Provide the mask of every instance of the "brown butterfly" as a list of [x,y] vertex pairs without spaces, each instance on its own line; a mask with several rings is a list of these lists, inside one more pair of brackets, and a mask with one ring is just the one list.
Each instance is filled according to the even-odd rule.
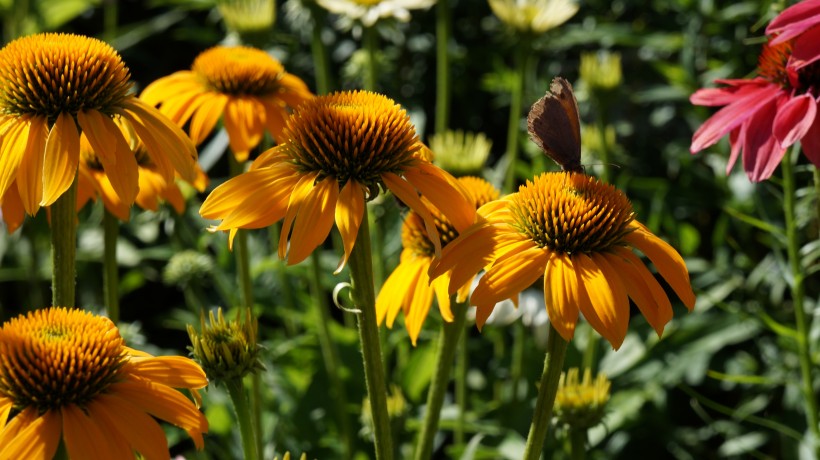
[[552,80],[548,93],[532,105],[528,117],[528,129],[531,139],[553,160],[565,171],[583,172],[580,160],[581,149],[580,136],[580,122],[578,106],[570,84],[567,80],[561,77],[556,77]]

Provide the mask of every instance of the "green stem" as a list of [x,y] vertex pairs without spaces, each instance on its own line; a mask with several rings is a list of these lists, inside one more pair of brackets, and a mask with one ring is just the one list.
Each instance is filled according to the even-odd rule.
[[75,286],[76,270],[75,266],[76,250],[76,221],[77,217],[76,208],[77,177],[75,176],[73,184],[51,205],[51,235],[53,268],[52,277],[52,305],[60,307],[75,307]]
[[242,442],[243,451],[245,460],[255,460],[259,459],[252,421],[252,416],[248,404],[243,383],[241,378],[226,380],[226,386],[233,404],[239,425]]
[[436,8],[436,29],[437,51],[437,82],[436,105],[435,132],[440,135],[446,131],[449,123],[450,97],[451,88],[449,74],[449,64],[448,47],[451,33],[450,6],[447,0],[438,0]]
[[311,7],[311,12],[314,22],[312,31],[311,48],[315,70],[316,90],[318,95],[329,94],[331,83],[330,85],[331,78],[329,70],[327,48],[322,39],[322,25],[326,16],[325,9],[318,7]]
[[120,315],[118,286],[119,282],[117,255],[117,241],[119,234],[119,220],[107,210],[104,210],[103,220],[104,236],[103,282],[104,288],[104,297],[108,317],[115,323],[119,322]]
[[582,369],[590,369],[591,372],[595,370],[597,352],[599,341],[599,335],[594,329],[590,327],[587,334],[587,343],[582,358]]
[[544,368],[540,383],[536,405],[525,448],[524,458],[528,460],[538,460],[541,454],[544,441],[549,429],[555,399],[568,343],[558,333],[550,323]]
[[454,443],[458,446],[463,446],[465,441],[466,411],[467,413],[467,385],[466,385],[468,369],[468,358],[467,335],[462,333],[462,337],[459,343],[459,351],[456,365],[455,388],[455,398],[458,409],[454,432]]
[[366,385],[368,395],[371,406],[375,444],[376,460],[386,460],[394,458],[391,435],[391,426],[387,410],[386,395],[386,386],[376,315],[371,252],[368,220],[366,216],[362,220],[349,261],[352,294],[355,307],[362,311],[358,315],[358,327],[362,350]]
[[586,442],[587,434],[586,429],[580,428],[570,428],[569,433],[571,449],[571,460],[584,460],[586,451]]
[[427,406],[422,429],[416,445],[415,460],[429,459],[431,457],[434,438],[438,428],[440,414],[450,377],[450,373],[453,366],[453,361],[466,321],[467,304],[453,302],[452,307],[454,321],[442,324],[436,355],[436,367],[433,374],[431,385],[428,391]]
[[503,191],[507,193],[514,191],[516,165],[518,158],[518,143],[520,127],[522,104],[525,82],[527,63],[528,57],[531,52],[528,39],[522,38],[521,42],[516,48],[515,57],[515,77],[512,88],[511,95],[511,101],[508,125],[506,152],[507,162],[507,168]]
[[321,272],[319,252],[315,250],[310,256],[311,268],[309,281],[312,296],[314,302],[316,317],[317,336],[322,354],[326,372],[329,380],[329,392],[335,404],[338,425],[344,443],[343,448],[343,458],[351,458],[354,440],[347,413],[347,398],[343,382],[340,377],[339,353],[335,343],[332,339],[330,332],[329,325],[332,320],[329,314],[325,294],[321,286]]
[[367,57],[367,65],[365,70],[364,89],[370,91],[376,91],[377,83],[377,44],[378,34],[375,26],[368,27],[364,27],[363,34],[363,44]]
[[520,381],[522,377],[523,370],[524,354],[525,328],[523,321],[519,320],[513,323],[513,343],[511,357],[510,378],[512,385],[512,401],[518,401],[520,398]]
[[118,16],[118,4],[119,0],[104,0],[103,5],[104,12],[103,25],[104,31],[103,33],[105,41],[112,42],[116,36],[117,32]]
[[[804,308],[805,286],[805,273],[801,267],[799,251],[798,233],[795,212],[796,189],[792,159],[793,155],[786,154],[782,160],[783,180],[784,208],[789,264],[793,280],[791,286],[797,333],[798,354],[800,365],[802,381],[802,389],[806,402],[806,418],[809,429],[813,434],[815,444],[814,449],[816,455],[820,458],[820,425],[818,425],[818,407],[815,393],[813,389],[811,372],[812,366],[809,343],[809,331]],[[799,150],[799,144],[795,149],[796,154]]]

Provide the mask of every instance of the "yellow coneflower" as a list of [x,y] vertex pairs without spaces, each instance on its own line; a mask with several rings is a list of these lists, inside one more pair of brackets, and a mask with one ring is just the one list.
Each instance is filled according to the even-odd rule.
[[264,51],[246,46],[217,46],[202,52],[195,60],[190,71],[181,71],[159,79],[146,87],[140,98],[152,105],[160,104],[160,110],[181,126],[190,121],[189,134],[195,144],[201,144],[221,118],[229,138],[230,147],[238,161],[246,161],[250,151],[260,143],[266,130],[279,142],[290,108],[294,108],[313,96],[304,82],[294,75],[287,73],[281,63]]
[[138,165],[133,153],[114,119],[129,126],[148,147],[148,154],[165,180],[171,182],[177,170],[186,180],[193,181],[195,176],[196,150],[181,130],[156,110],[130,94],[129,72],[114,49],[100,40],[71,34],[43,33],[15,39],[0,50],[0,201],[6,195],[10,186],[16,179],[18,192],[26,212],[33,215],[42,206],[50,206],[71,186],[77,174],[80,154],[80,128],[87,137],[115,191],[123,202],[132,204],[138,193]]
[[578,5],[572,0],[489,0],[489,4],[494,14],[505,24],[519,32],[535,34],[541,34],[562,24],[571,18],[578,10]]
[[[157,212],[160,201],[166,201],[179,213],[184,212],[185,200],[181,191],[175,180],[167,182],[148,153],[145,145],[124,126],[120,126],[129,142],[137,163],[139,190],[134,202],[141,208]],[[89,201],[100,197],[106,209],[120,220],[127,221],[130,216],[130,203],[124,202],[115,191],[110,180],[103,167],[99,157],[94,151],[85,134],[82,134],[80,144],[79,178],[77,198],[77,209],[81,208]],[[195,165],[196,176],[193,186],[202,192],[207,184],[207,177],[199,166]]]
[[[450,305],[450,297],[447,292],[449,280],[448,276],[442,276],[431,283],[427,273],[435,258],[435,247],[425,230],[424,223],[417,213],[411,211],[405,219],[402,229],[403,250],[400,257],[400,263],[385,282],[376,300],[377,321],[380,325],[386,318],[387,327],[391,327],[400,309],[405,314],[405,325],[414,346],[435,296],[444,321],[453,322],[453,315]],[[471,199],[476,209],[485,204],[498,198],[499,192],[488,182],[480,178],[468,176],[457,179]],[[433,214],[443,247],[458,236],[458,232],[441,213],[434,210]],[[457,301],[465,302],[471,284],[470,280],[458,289]]]
[[253,164],[250,170],[220,185],[207,198],[199,211],[204,218],[223,220],[214,230],[266,227],[284,218],[279,245],[279,256],[284,259],[289,240],[288,264],[295,264],[305,259],[328,235],[335,221],[344,242],[344,255],[338,270],[344,266],[352,250],[365,209],[365,202],[375,198],[382,189],[391,191],[420,216],[437,250],[440,244],[434,218],[419,196],[419,192],[444,214],[458,231],[467,227],[474,221],[475,211],[452,176],[420,157],[423,148],[405,111],[389,98],[372,92],[354,91],[315,97],[299,107],[288,120],[279,145],[263,153]]
[[199,450],[204,444],[202,434],[208,431],[208,422],[192,401],[173,388],[199,389],[207,385],[205,374],[192,360],[182,357],[155,357],[127,347],[114,324],[107,318],[79,310],[53,307],[28,313],[5,322],[0,330],[0,459],[52,459],[62,439],[71,458],[102,458],[119,459],[134,458],[135,450],[148,459],[169,459],[168,442],[156,418],[168,421],[182,428],[190,435]]
[[471,296],[471,303],[477,306],[476,321],[481,327],[498,301],[513,297],[543,276],[545,304],[551,323],[564,340],[572,339],[580,311],[595,330],[608,340],[615,349],[619,348],[627,332],[630,297],[659,335],[673,314],[670,302],[662,287],[633,251],[637,249],[647,256],[689,310],[694,307],[695,299],[683,259],[673,248],[634,219],[631,203],[619,190],[582,173],[544,173],[521,186],[518,192],[491,203],[478,211],[486,219],[466,230],[442,252],[441,261],[430,271],[433,279],[452,270],[449,292],[453,293],[483,267],[489,267]]

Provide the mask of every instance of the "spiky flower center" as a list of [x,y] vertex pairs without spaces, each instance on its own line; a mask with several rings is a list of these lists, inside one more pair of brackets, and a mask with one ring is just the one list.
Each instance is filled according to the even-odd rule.
[[[432,257],[435,253],[435,246],[431,241],[420,216],[412,210],[406,218],[402,227],[402,239],[403,247],[412,249],[415,254],[425,257]],[[476,210],[488,202],[498,199],[499,191],[486,180],[470,176],[458,178],[458,180],[462,187],[467,193]],[[437,230],[440,236],[441,246],[444,247],[460,235],[452,225],[439,211],[423,198],[434,219]]]
[[20,38],[9,43],[0,50],[0,109],[4,114],[19,116],[28,114],[42,116],[52,120],[62,113],[75,114],[80,111],[92,109],[111,114],[128,95],[131,86],[129,82],[130,74],[116,51],[107,44],[99,40],[77,35],[57,33],[43,33]]
[[518,192],[512,196],[511,210],[515,226],[539,246],[569,254],[579,252],[588,253],[603,252],[622,241],[623,237],[630,232],[629,225],[634,217],[631,203],[622,193],[612,186],[585,174],[559,172],[543,174],[521,186]]
[[820,90],[820,60],[797,70],[796,76],[790,74],[787,65],[792,54],[793,42],[788,41],[775,45],[765,44],[759,57],[758,68],[758,74],[765,79],[788,89],[793,89],[799,94],[810,92],[816,96]]
[[289,156],[301,172],[320,172],[320,178],[334,177],[342,186],[352,179],[365,186],[371,199],[378,194],[382,174],[390,172],[400,174],[415,161],[414,156],[422,147],[406,112],[392,100],[382,95],[366,91],[346,91],[313,98],[299,106],[288,120],[282,136],[283,141],[279,148]]
[[97,316],[83,310],[60,308],[46,308],[17,317],[3,324],[0,334],[0,393],[14,401],[14,409],[21,410],[28,407],[35,407],[40,413],[70,404],[85,405],[91,401],[117,379],[122,365],[126,359],[124,343],[116,327],[108,318]]
[[194,61],[192,71],[200,76],[205,82],[208,87],[217,92],[236,96],[240,95],[263,96],[275,93],[279,88],[281,79],[284,74],[284,68],[280,62],[264,51],[252,47],[240,46],[229,47],[223,46],[215,46],[201,53]]

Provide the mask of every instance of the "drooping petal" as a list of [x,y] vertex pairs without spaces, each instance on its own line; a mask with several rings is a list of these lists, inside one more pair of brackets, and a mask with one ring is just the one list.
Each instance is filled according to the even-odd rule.
[[0,458],[5,459],[52,460],[57,450],[61,436],[61,419],[59,413],[52,410],[38,416],[35,409],[30,407],[18,414],[8,423],[0,434]]
[[95,110],[77,112],[77,119],[89,143],[102,164],[108,178],[113,188],[122,201],[128,205],[134,202],[139,189],[139,178],[137,162],[134,154],[119,128],[110,118]]
[[427,277],[424,267],[419,267],[416,271],[417,278],[414,284],[415,288],[412,292],[407,305],[408,310],[405,314],[405,325],[412,343],[415,346],[424,322],[432,305],[434,296],[434,292],[425,278]]
[[448,219],[458,231],[463,231],[475,222],[475,206],[469,201],[457,181],[445,171],[427,162],[419,162],[417,167],[407,169],[404,174],[407,180]]
[[72,116],[66,113],[60,113],[50,131],[46,140],[43,167],[43,192],[40,206],[50,206],[71,186],[76,176],[79,162],[80,136]]
[[489,257],[493,252],[493,246],[488,243],[498,231],[494,226],[484,222],[471,227],[443,249],[440,258],[434,260],[430,268],[429,274],[431,279],[435,279],[447,272],[455,268],[459,274],[451,276],[452,293],[468,280],[475,276],[478,272],[493,260]]
[[785,100],[785,95],[781,94],[778,98],[760,107],[742,126],[740,135],[743,139],[743,166],[750,180],[757,182],[767,179],[772,174],[779,164],[785,151],[778,143],[773,133],[773,125],[778,105]]
[[[442,319],[447,322],[452,322],[454,318],[451,307],[451,297],[448,293],[449,278],[445,273],[445,275],[431,282],[429,286],[433,289]],[[469,292],[470,284],[463,286],[457,291],[457,295],[465,291],[463,298],[457,296],[458,302],[464,302]],[[429,262],[425,264],[425,276],[427,271],[426,268],[429,268]]]
[[22,224],[25,218],[25,213],[19,195],[18,190],[16,186],[12,186],[8,190],[3,198],[2,205],[0,205],[0,209],[2,212],[2,221],[6,223],[8,233],[11,234],[17,230]]
[[[9,125],[7,130],[0,139],[0,201],[6,191],[15,180],[21,161],[23,161],[27,140],[24,135],[29,124],[21,120],[17,122]],[[29,184],[19,184],[25,186]],[[42,168],[39,173],[42,174]]]
[[782,149],[786,149],[804,136],[815,121],[818,103],[809,93],[791,98],[778,109],[773,122],[773,129],[774,135]]
[[291,244],[287,259],[288,265],[299,263],[308,257],[312,251],[326,240],[334,223],[335,209],[338,201],[339,191],[338,183],[334,177],[328,177],[315,185],[310,192],[306,195],[299,208],[290,239]]
[[365,211],[364,190],[359,183],[350,179],[342,189],[339,196],[335,211],[335,223],[341,235],[343,244],[344,254],[333,274],[339,274],[346,264],[352,251]]
[[277,99],[276,97],[261,100],[265,110],[265,125],[267,130],[275,140],[279,140],[286,122],[287,115],[286,110]]
[[132,371],[138,374],[142,377],[168,386],[174,388],[182,388],[197,389],[204,388],[208,383],[205,373],[200,366],[190,359],[179,356],[159,356],[146,359],[135,360],[131,360],[128,365]]
[[626,294],[620,286],[621,291],[616,291],[604,272],[592,257],[582,253],[572,255],[573,264],[576,270],[579,286],[579,292],[583,292],[579,297],[579,307],[585,318],[596,331],[609,341],[613,348],[617,350],[623,342],[627,331],[629,315],[629,304],[621,297],[621,293]]
[[387,320],[387,327],[392,328],[392,325],[398,313],[401,309],[408,292],[414,291],[415,288],[412,283],[417,282],[419,278],[416,272],[421,266],[413,260],[415,257],[410,250],[404,249],[401,256],[401,261],[394,271],[390,274],[383,284],[376,298],[376,306],[377,324],[381,325]]
[[744,136],[741,136],[742,127],[740,127],[735,129],[730,132],[730,144],[731,148],[730,152],[730,156],[727,162],[726,169],[726,174],[729,175],[737,160],[743,147]]
[[249,150],[255,147],[261,140],[264,130],[264,106],[253,97],[233,97],[228,100],[223,115],[224,126],[228,134],[230,146],[239,161],[246,161]]
[[17,174],[17,189],[24,208],[29,215],[34,215],[39,209],[43,191],[43,166],[45,150],[45,142],[48,135],[47,122],[46,117],[31,117],[26,144]]
[[766,35],[777,35],[771,42],[772,45],[785,42],[820,23],[820,1],[816,0],[805,0],[797,3],[784,10],[770,22],[766,29]]
[[[800,70],[816,62],[820,59],[820,27],[814,27],[801,34],[795,41],[793,45],[793,51],[788,63],[789,68],[795,70]],[[820,24],[820,16],[815,20]]]
[[579,315],[578,284],[571,257],[563,253],[551,252],[545,269],[544,284],[544,300],[550,322],[562,338],[567,341],[571,340],[574,334]]
[[393,193],[397,197],[420,216],[425,224],[425,228],[430,239],[434,246],[436,256],[440,256],[441,252],[441,244],[439,235],[433,218],[428,209],[420,199],[416,191],[412,185],[398,176],[392,173],[384,173],[382,178],[387,186]]
[[287,249],[287,243],[290,237],[292,225],[297,216],[306,197],[313,189],[315,180],[318,176],[318,172],[314,172],[306,175],[300,176],[296,184],[291,191],[287,206],[287,210],[283,220],[278,249],[278,255],[280,259],[286,259]]
[[211,94],[200,106],[191,119],[189,130],[189,134],[195,145],[199,145],[209,135],[220,118],[228,101],[226,96],[219,94]]
[[[102,433],[95,423],[79,408],[72,403],[61,407],[63,438],[70,458],[94,460],[107,460],[117,458],[124,458],[121,453],[115,452],[109,438],[104,437]],[[131,454],[130,449],[126,454]]]
[[233,228],[246,228],[261,215],[271,212],[283,215],[287,207],[278,206],[284,197],[286,203],[291,191],[298,181],[298,176],[294,176],[288,168],[267,168],[244,173],[223,183],[211,192],[200,209],[200,215],[208,219],[223,219],[222,223],[217,228],[221,230]]
[[689,100],[693,105],[706,106],[723,106],[728,105],[745,96],[747,92],[752,91],[761,86],[768,86],[769,82],[761,78],[756,78],[749,80],[745,80],[717,81],[720,83],[731,83],[729,86],[713,88],[703,88],[696,91],[690,96]]
[[115,395],[101,394],[87,406],[93,417],[103,419],[126,438],[130,445],[148,460],[166,460],[170,458],[167,441],[165,434],[160,426],[152,417],[129,401]]
[[804,155],[818,168],[820,168],[820,120],[816,116],[815,121],[801,140],[801,145]]
[[680,255],[673,247],[650,232],[636,222],[635,230],[624,237],[625,242],[639,250],[649,258],[676,294],[690,311],[695,307],[695,296],[690,283],[688,272],[685,263]]
[[609,262],[616,269],[630,296],[649,323],[660,337],[666,324],[672,319],[673,313],[671,303],[664,290],[646,267],[632,251],[626,248],[621,247],[614,249],[614,254],[607,256]]

